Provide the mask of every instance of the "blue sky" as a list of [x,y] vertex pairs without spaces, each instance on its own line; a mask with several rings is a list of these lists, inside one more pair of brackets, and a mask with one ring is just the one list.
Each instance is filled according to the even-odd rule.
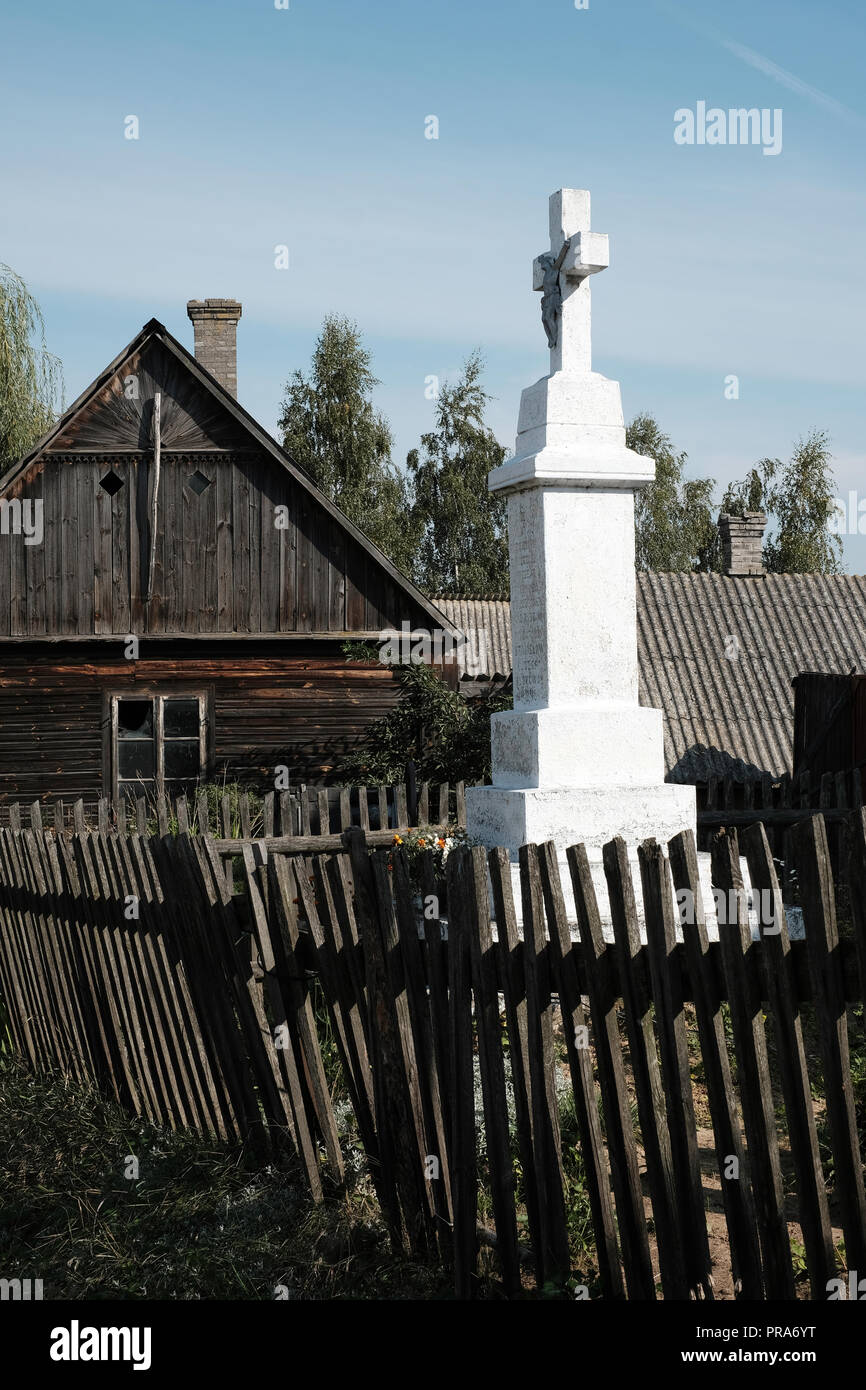
[[[153,315],[191,347],[187,298],[230,295],[244,302],[239,337],[239,399],[274,431],[284,382],[295,367],[306,367],[323,314],[338,310],[357,320],[374,355],[378,403],[392,421],[398,462],[433,420],[424,378],[453,376],[477,345],[486,353],[491,426],[512,447],[521,389],[547,371],[547,353],[530,276],[531,258],[547,245],[547,195],[563,184],[592,190],[594,227],[611,238],[611,268],[593,281],[594,369],[621,381],[626,418],[649,409],[689,457],[691,474],[726,481],[766,454],[787,456],[796,438],[814,427],[830,432],[840,495],[864,487],[863,394],[866,365],[861,326],[866,319],[863,55],[866,14],[854,0],[710,4],[595,0],[579,11],[572,0],[291,0],[288,11],[262,0],[153,0],[147,5],[6,1],[2,28],[6,61],[0,103],[3,136],[0,256],[24,277],[43,305],[50,345],[62,358],[71,400]],[[783,147],[774,158],[755,146],[681,146],[674,143],[674,111],[706,105],[783,109]],[[849,569],[866,571],[866,536],[844,542]],[[134,113],[141,123],[138,141],[124,139],[124,118]],[[290,269],[274,269],[274,246],[289,246]],[[439,118],[439,140],[424,139],[425,116]],[[739,377],[739,400],[725,399],[725,377]]]

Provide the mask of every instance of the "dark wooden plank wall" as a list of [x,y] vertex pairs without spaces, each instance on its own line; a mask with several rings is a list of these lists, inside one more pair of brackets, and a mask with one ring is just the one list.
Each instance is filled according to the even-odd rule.
[[[87,636],[134,632],[138,635],[225,632],[375,632],[407,621],[429,629],[431,621],[378,564],[290,475],[264,453],[163,452],[153,600],[144,603],[148,554],[148,497],[150,458],[148,454],[48,454],[6,494],[8,498],[43,499],[44,543],[26,546],[24,535],[0,535],[0,637]],[[112,498],[99,484],[110,470],[124,485]],[[199,496],[188,483],[198,469],[212,482]],[[279,531],[274,524],[277,506],[287,506],[289,527]]]
[[294,781],[315,782],[332,778],[334,766],[372,721],[386,712],[398,695],[392,672],[388,668],[346,663],[336,644],[320,643],[296,655],[275,657],[245,654],[239,646],[221,656],[190,654],[127,662],[119,656],[78,647],[75,659],[53,646],[36,655],[8,648],[0,660],[0,797],[5,801],[58,798],[94,800],[110,790],[103,785],[103,695],[157,685],[161,692],[196,687],[213,692],[214,727],[212,776],[260,782],[273,779],[273,766],[286,764]]

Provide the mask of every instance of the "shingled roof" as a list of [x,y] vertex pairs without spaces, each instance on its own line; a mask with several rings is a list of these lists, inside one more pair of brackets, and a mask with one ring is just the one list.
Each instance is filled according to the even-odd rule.
[[[695,784],[715,775],[750,779],[767,772],[776,777],[791,770],[793,730],[793,678],[802,671],[844,674],[852,670],[866,671],[866,580],[863,576],[773,575],[742,577],[711,574],[638,573],[637,608],[641,705],[663,709],[665,717],[665,755],[668,780]],[[510,606],[504,599],[439,599],[433,600],[454,625],[465,631],[483,632],[487,669],[474,675],[503,677],[511,671]]]

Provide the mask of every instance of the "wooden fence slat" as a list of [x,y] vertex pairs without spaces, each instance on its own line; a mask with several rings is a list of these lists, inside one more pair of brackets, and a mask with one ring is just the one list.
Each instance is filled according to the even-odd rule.
[[537,845],[523,845],[519,852],[523,920],[524,956],[527,1008],[527,1033],[530,1076],[530,1103],[534,1158],[538,1178],[539,1208],[543,1245],[540,1255],[545,1283],[562,1284],[568,1275],[570,1263],[567,1235],[561,1162],[558,1104],[556,1095],[553,1047],[552,1006],[545,940],[545,924]]
[[[745,831],[742,842],[748,860],[750,881],[760,903],[759,920],[765,955],[765,972],[769,1006],[775,1032],[777,1055],[786,1112],[790,1147],[797,1178],[798,1205],[813,1299],[825,1299],[829,1280],[835,1275],[835,1255],[805,1052],[797,994],[793,979],[789,936],[785,914],[770,847],[763,827],[759,824]],[[762,910],[767,899],[772,903],[772,917]]]
[[469,933],[466,906],[468,891],[468,853],[456,849],[449,856],[447,863],[449,922],[448,956],[451,1021],[452,1068],[450,1080],[451,1119],[449,1128],[453,1219],[454,1275],[455,1294],[458,1299],[470,1298],[473,1292],[476,1267],[477,1162],[476,1153]]
[[616,1236],[616,1224],[611,1196],[607,1157],[605,1153],[589,1048],[589,1028],[582,1004],[574,945],[571,940],[555,845],[551,840],[541,847],[539,859],[542,891],[547,918],[554,978],[559,997],[577,1119],[595,1234],[600,1280],[605,1298],[623,1298],[624,1292]]
[[275,791],[269,791],[264,796],[262,800],[262,832],[265,837],[273,837],[275,830]]
[[844,1234],[848,1270],[866,1270],[866,1202],[851,1073],[844,985],[839,956],[839,938],[826,830],[822,816],[802,821],[797,830],[799,882],[826,1094],[827,1116],[831,1135],[835,1170],[835,1187]]
[[366,832],[370,829],[368,790],[367,786],[358,786],[359,820],[360,828]]
[[668,863],[661,846],[653,839],[638,845],[649,963],[657,1031],[675,1187],[674,1216],[685,1257],[689,1294],[696,1298],[713,1299],[714,1291],[697,1141],[697,1127],[691,1083],[688,1042],[680,975],[673,965],[676,942],[672,887]]
[[509,1126],[499,1007],[499,994],[493,951],[485,852],[480,846],[470,851],[470,955],[477,1027],[486,1141],[498,1253],[506,1295],[512,1298],[521,1288],[515,1202],[515,1180],[509,1140]]
[[[717,1162],[730,1245],[735,1297],[758,1301],[763,1295],[760,1251],[750,1187],[742,1176],[745,1172],[745,1153],[729,1061],[721,1003],[721,991],[711,961],[694,835],[690,830],[677,835],[668,844],[673,881],[684,910],[683,933],[685,951],[694,1002],[714,1136]],[[728,1159],[737,1160],[731,1168]]]
[[319,834],[323,836],[330,835],[331,831],[330,818],[330,809],[329,798],[327,789],[320,788],[317,793],[317,803],[319,823]]
[[[342,1157],[309,997],[298,958],[299,939],[294,894],[284,876],[271,879],[276,891],[266,902],[260,888],[253,850],[248,847],[243,850],[244,867],[265,985],[270,1001],[270,1018],[279,1065],[283,1070],[291,1100],[300,1149],[314,1201],[321,1201],[324,1196],[311,1121],[316,1122],[324,1138],[329,1160],[337,1173],[343,1175]],[[309,888],[305,874],[298,879],[298,887]],[[271,929],[270,914],[274,914],[274,930]]]
[[620,836],[603,846],[603,862],[608,889],[640,1127],[645,1154],[656,1231],[662,1287],[665,1297],[688,1298],[688,1284],[675,1216],[675,1183],[668,1130],[659,1118],[664,1115],[664,1094],[655,1043],[650,992],[641,952],[637,912],[626,844]]
[[419,1169],[413,1123],[406,1093],[403,1055],[390,990],[384,951],[376,909],[376,895],[363,830],[352,828],[343,833],[351,859],[355,912],[365,963],[367,996],[372,1015],[368,1044],[373,1076],[374,1099],[383,1191],[385,1202],[383,1213],[395,1252],[404,1249],[402,1212],[405,1216],[410,1243],[414,1250],[419,1243],[417,1202]]
[[404,829],[409,827],[409,815],[407,801],[406,786],[398,784],[394,788],[395,824],[395,829]]
[[735,917],[718,927],[738,1065],[738,1078],[748,1150],[748,1167],[754,1196],[761,1247],[766,1298],[793,1299],[794,1291],[790,1246],[784,1207],[780,1160],[760,995],[751,949],[751,932],[745,907],[736,831],[720,831],[711,843],[713,885],[722,890],[729,907],[723,915]]
[[392,853],[392,876],[399,927],[399,949],[403,965],[406,995],[421,1105],[421,1117],[425,1139],[423,1158],[426,1173],[432,1158],[438,1163],[438,1176],[425,1178],[430,1185],[431,1205],[436,1221],[436,1235],[447,1230],[451,1219],[450,1186],[439,1076],[436,1066],[427,990],[413,896],[405,851]]
[[[501,977],[510,1047],[511,1076],[514,1096],[516,1127],[529,1229],[535,1264],[536,1283],[540,1289],[544,1282],[544,1231],[541,1219],[541,1201],[533,1145],[531,1102],[531,1081],[528,1036],[528,1018],[522,944],[517,924],[508,851],[502,847],[489,850],[488,857],[498,941]],[[449,884],[449,938],[450,934],[450,888]]]

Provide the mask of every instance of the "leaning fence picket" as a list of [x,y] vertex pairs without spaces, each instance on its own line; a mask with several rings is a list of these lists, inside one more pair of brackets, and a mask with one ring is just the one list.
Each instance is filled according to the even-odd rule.
[[729,1060],[721,1002],[724,993],[711,962],[694,834],[689,830],[674,837],[668,845],[673,881],[685,907],[683,931],[685,953],[698,1027],[726,1222],[729,1236],[735,1297],[760,1300],[763,1292],[760,1251],[750,1185],[741,1177],[745,1172],[745,1154]]
[[600,1281],[605,1297],[621,1298],[624,1292],[616,1236],[616,1226],[589,1049],[589,1027],[582,1003],[578,974],[575,944],[571,941],[555,846],[551,840],[541,847],[539,862],[542,890],[548,925],[553,976],[561,1008],[571,1080],[596,1239]]
[[651,839],[638,847],[647,941],[647,951],[665,1097],[665,1110],[670,1137],[675,1196],[673,1214],[685,1260],[688,1289],[693,1297],[714,1298],[714,1288],[706,1225],[697,1140],[697,1129],[689,1063],[689,1054],[680,975],[674,964],[676,941],[672,887],[668,862],[660,845]]
[[734,907],[734,920],[720,926],[719,934],[738,1065],[738,1078],[749,1157],[749,1171],[754,1195],[761,1246],[765,1291],[767,1298],[794,1298],[794,1290],[789,1237],[784,1208],[780,1159],[761,1000],[740,871],[737,833],[733,831],[720,831],[712,843],[712,873],[714,885],[723,891],[726,903]]
[[835,1255],[804,1045],[797,992],[794,984],[788,929],[772,856],[764,828],[759,824],[747,829],[743,836],[751,883],[762,904],[767,893],[773,905],[772,916],[762,911],[759,916],[765,960],[769,1012],[772,1017],[792,1157],[796,1173],[800,1219],[813,1299],[825,1297],[829,1280],[835,1275]]
[[866,1204],[851,1072],[844,988],[829,849],[823,817],[817,816],[802,822],[797,829],[798,855],[804,924],[826,1092],[827,1113],[835,1163],[835,1182],[845,1240],[848,1269],[866,1269]]

